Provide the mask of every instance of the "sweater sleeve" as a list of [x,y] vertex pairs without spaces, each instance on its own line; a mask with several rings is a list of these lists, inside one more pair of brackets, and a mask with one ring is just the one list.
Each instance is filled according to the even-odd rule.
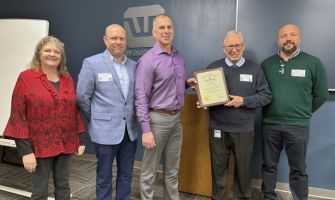
[[19,138],[15,139],[15,142],[17,147],[17,151],[19,156],[22,157],[29,154],[33,153],[33,150],[31,144],[31,139],[17,139]]
[[83,133],[79,135],[79,138],[80,146],[85,146],[85,144],[84,133]]
[[263,72],[260,67],[260,70],[258,70],[256,78],[256,91],[255,95],[244,97],[243,100],[244,106],[247,108],[255,108],[264,106],[270,103],[270,102],[272,98],[271,92],[269,88],[268,83]]
[[328,97],[328,84],[327,77],[324,65],[320,62],[319,62],[316,67],[315,73],[313,77],[313,91],[312,89],[313,100],[312,111],[314,112],[324,104]]

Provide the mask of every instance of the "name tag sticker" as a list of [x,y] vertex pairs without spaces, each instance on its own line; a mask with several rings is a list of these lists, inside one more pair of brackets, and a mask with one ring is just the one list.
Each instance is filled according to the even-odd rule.
[[214,138],[221,138],[221,131],[219,130],[214,129]]
[[292,69],[291,74],[292,77],[305,77],[306,75],[306,70],[296,69]]
[[113,81],[113,79],[112,74],[108,73],[98,73],[98,81],[100,82],[104,82]]
[[240,81],[243,82],[253,82],[253,76],[249,74],[240,74]]

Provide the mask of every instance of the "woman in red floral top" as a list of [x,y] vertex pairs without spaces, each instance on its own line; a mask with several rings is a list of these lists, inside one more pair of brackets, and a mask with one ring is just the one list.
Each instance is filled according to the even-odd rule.
[[69,176],[69,169],[70,155],[76,153],[81,155],[84,151],[84,146],[80,146],[79,135],[84,132],[84,125],[81,117],[76,105],[76,97],[73,79],[67,71],[64,47],[63,43],[56,38],[51,36],[47,36],[38,43],[29,69],[20,73],[12,95],[11,112],[9,120],[4,132],[4,135],[15,139],[19,155],[22,156],[23,163],[26,170],[31,173],[32,187],[32,195],[31,199],[47,199],[48,193],[48,182],[49,174],[52,170],[55,189],[55,198],[63,200],[70,199]]

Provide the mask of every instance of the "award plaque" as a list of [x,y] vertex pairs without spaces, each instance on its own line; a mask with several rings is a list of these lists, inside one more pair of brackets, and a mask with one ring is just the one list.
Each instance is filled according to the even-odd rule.
[[201,107],[206,107],[224,104],[230,100],[229,95],[227,89],[224,73],[222,68],[213,68],[215,69],[210,69],[206,70],[198,71],[193,72],[194,77],[197,81],[198,83],[196,86],[196,91],[198,99],[199,102]]

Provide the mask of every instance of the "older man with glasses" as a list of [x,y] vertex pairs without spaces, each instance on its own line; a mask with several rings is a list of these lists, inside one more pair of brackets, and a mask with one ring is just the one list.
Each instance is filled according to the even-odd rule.
[[262,142],[263,162],[262,169],[263,179],[262,188],[264,199],[276,199],[275,186],[276,188],[277,166],[281,152],[284,147],[287,156],[290,169],[289,182],[293,198],[299,200],[307,200],[308,196],[308,178],[306,170],[306,156],[309,134],[309,124],[312,113],[316,111],[327,99],[328,93],[327,79],[325,69],[319,59],[300,50],[300,44],[301,38],[299,28],[293,24],[288,24],[281,27],[278,33],[278,45],[281,51],[262,62],[262,66],[272,92],[273,98],[272,102],[263,109],[263,131]]
[[209,143],[211,156],[212,172],[212,200],[219,200],[225,199],[226,192],[227,174],[229,155],[233,153],[235,160],[234,194],[234,199],[251,199],[251,162],[253,147],[255,112],[256,108],[259,108],[267,104],[271,101],[271,93],[261,67],[253,62],[243,57],[245,46],[244,39],[242,33],[237,31],[229,31],[224,38],[223,49],[226,57],[211,63],[207,68],[209,69],[222,67],[224,71],[228,91],[230,95],[230,101],[223,105],[209,107]]

